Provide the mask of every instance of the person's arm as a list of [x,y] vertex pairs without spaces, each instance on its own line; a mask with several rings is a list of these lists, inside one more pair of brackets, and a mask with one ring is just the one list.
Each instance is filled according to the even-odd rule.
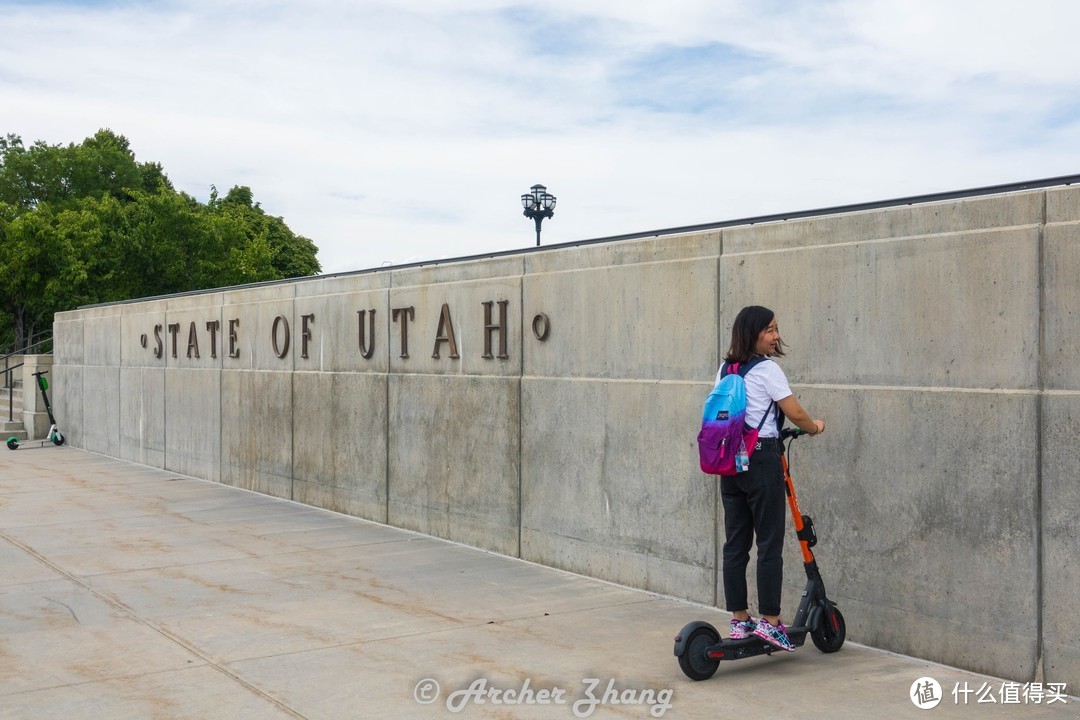
[[794,424],[801,429],[812,435],[818,434],[824,430],[824,421],[820,419],[812,419],[803,407],[799,403],[793,394],[777,402],[784,415]]

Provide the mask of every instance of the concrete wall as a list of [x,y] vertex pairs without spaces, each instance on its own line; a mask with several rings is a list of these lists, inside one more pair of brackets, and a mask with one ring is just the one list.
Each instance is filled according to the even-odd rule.
[[[73,445],[390,524],[648,590],[722,605],[717,559],[723,540],[716,481],[698,471],[695,442],[701,409],[739,308],[756,303],[774,308],[790,353],[781,361],[803,405],[829,422],[825,436],[798,442],[791,459],[803,509],[816,518],[822,572],[855,641],[1007,678],[1080,685],[1080,657],[1068,622],[1080,612],[1080,540],[1072,525],[1080,500],[1071,461],[1080,424],[1080,375],[1071,340],[1080,334],[1080,189],[1058,188],[756,225],[698,234],[543,250],[522,255],[222,291],[75,311],[57,316],[54,391],[58,419]],[[790,619],[804,581],[796,543],[789,541],[784,604]]]

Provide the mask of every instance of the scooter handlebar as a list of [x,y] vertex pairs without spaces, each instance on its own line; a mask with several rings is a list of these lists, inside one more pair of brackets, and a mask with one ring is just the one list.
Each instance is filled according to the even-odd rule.
[[784,440],[802,436],[808,434],[807,431],[803,430],[800,428],[783,428],[780,432],[780,437]]

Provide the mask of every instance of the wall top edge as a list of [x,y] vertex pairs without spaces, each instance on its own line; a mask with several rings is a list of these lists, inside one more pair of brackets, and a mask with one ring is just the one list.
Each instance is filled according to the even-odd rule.
[[81,306],[77,310],[100,308],[154,300],[169,299],[225,292],[231,293],[258,288],[277,287],[318,280],[431,268],[503,258],[511,258],[592,245],[682,235],[690,235],[719,230],[818,217],[852,213],[994,195],[1014,194],[1029,191],[1080,185],[1080,174],[1076,174],[1028,181],[949,191],[814,209],[747,217],[723,221],[581,240],[551,245],[513,249],[451,258],[421,261],[405,264],[355,270],[336,273],[254,283],[224,288],[216,288]]

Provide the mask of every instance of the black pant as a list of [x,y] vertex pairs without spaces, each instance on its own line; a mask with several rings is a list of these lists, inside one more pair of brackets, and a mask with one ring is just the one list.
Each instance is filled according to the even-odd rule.
[[785,491],[780,448],[763,448],[753,452],[748,471],[737,475],[722,477],[720,482],[725,518],[726,541],[724,545],[722,574],[728,611],[748,609],[746,571],[755,534],[757,538],[757,576],[759,615],[780,615],[783,565],[782,551],[786,528]]

